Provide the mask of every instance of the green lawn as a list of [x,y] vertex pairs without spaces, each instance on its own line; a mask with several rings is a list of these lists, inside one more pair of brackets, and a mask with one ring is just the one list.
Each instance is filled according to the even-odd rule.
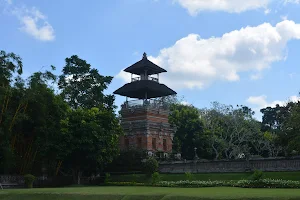
[[[237,180],[246,179],[253,173],[202,173],[198,174],[193,174],[195,180]],[[279,179],[290,180],[295,180],[300,181],[300,172],[265,172],[265,178]],[[135,175],[125,175],[111,176],[111,181],[116,182],[130,182],[135,180],[137,182],[148,182],[151,180],[142,174],[137,174]],[[184,174],[161,174],[161,179],[165,181],[174,181],[185,180],[186,178]]]
[[300,199],[300,189],[254,189],[232,188],[221,187],[217,188],[171,188],[149,187],[78,187],[74,188],[58,188],[36,189],[0,190],[0,199],[3,200],[71,200],[81,200],[85,199],[90,200],[130,200],[197,200],[195,199],[203,200],[218,200],[216,199],[244,200],[296,200]]

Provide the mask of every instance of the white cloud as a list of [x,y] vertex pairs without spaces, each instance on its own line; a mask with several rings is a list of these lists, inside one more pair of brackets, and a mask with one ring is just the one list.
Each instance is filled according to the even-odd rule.
[[284,2],[285,4],[290,3],[299,4],[300,2],[300,0],[284,0]]
[[[296,4],[300,4],[300,0],[173,0],[173,2],[177,3],[184,8],[189,12],[189,14],[194,16],[203,11],[221,11],[231,13],[239,13],[251,10],[264,9],[264,14],[268,14],[272,11],[267,7],[272,5],[271,4],[276,2],[280,5],[285,5],[291,3]],[[277,13],[277,10],[275,10],[275,13]]]
[[243,12],[249,10],[253,10],[261,8],[265,8],[267,11],[267,7],[272,0],[173,0],[176,2],[184,8],[188,10],[188,11],[191,15],[195,15],[202,11],[206,10],[211,11],[223,11],[231,13],[238,13]]
[[285,105],[289,102],[296,102],[300,100],[300,97],[298,96],[292,96],[290,97],[286,100],[285,101],[277,100],[269,102],[267,101],[267,97],[266,95],[262,95],[260,96],[250,96],[246,101],[246,102],[255,106],[255,109],[253,110],[259,110],[266,107],[275,107],[277,104],[281,106]]
[[288,15],[283,15],[279,17],[283,20],[287,20],[288,19]]
[[[255,27],[247,27],[227,33],[220,37],[214,37],[205,39],[196,34],[191,34],[175,42],[173,46],[162,49],[157,57],[150,56],[148,59],[169,71],[161,76],[161,81],[175,89],[188,88],[205,88],[217,81],[227,81],[234,82],[240,79],[239,73],[244,72],[248,72],[252,78],[259,78],[262,71],[270,67],[273,62],[279,61],[285,59],[286,54],[285,50],[288,41],[294,39],[300,39],[300,25],[294,22],[285,20],[273,26],[269,23],[265,23]],[[130,82],[130,75],[122,71],[116,76]]]
[[267,9],[263,12],[267,15],[271,12],[271,9]]
[[262,79],[262,74],[260,73],[255,73],[257,74],[252,74],[250,77],[251,80],[255,80]]
[[54,29],[53,28],[49,22],[47,21],[47,17],[35,7],[29,8],[25,6],[20,7],[18,6],[13,5],[13,0],[4,0],[4,9],[5,13],[14,15],[19,20],[21,25],[20,30],[30,35],[36,39],[43,41],[51,41],[55,39]]
[[43,41],[51,41],[55,39],[54,29],[53,28],[49,23],[47,20],[47,17],[36,8],[34,7],[30,9],[26,8],[27,7],[24,7],[20,8],[15,8],[12,10],[12,14],[16,16],[19,20],[21,24],[21,26],[20,30],[32,36],[36,39]]
[[260,96],[250,96],[246,101],[253,109],[251,110],[255,111],[255,116],[254,116],[256,119],[261,121],[262,119],[262,112],[261,114],[260,110],[267,107],[276,107],[277,104],[281,106],[283,106],[287,104],[289,102],[296,102],[300,101],[300,97],[298,96],[291,96],[287,99],[286,100],[282,100],[268,101],[266,95],[262,95]]
[[186,101],[181,101],[180,104],[187,106],[190,106],[193,105],[188,102]]

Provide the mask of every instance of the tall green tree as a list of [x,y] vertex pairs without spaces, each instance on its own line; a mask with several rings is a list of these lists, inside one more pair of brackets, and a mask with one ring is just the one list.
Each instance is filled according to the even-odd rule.
[[300,101],[299,101],[295,103],[290,103],[286,106],[289,114],[286,116],[285,120],[282,133],[278,135],[280,144],[286,146],[286,153],[289,155],[300,155],[300,122],[299,124],[300,116]]
[[287,104],[282,106],[278,105],[274,107],[268,107],[261,109],[261,111],[263,115],[262,126],[261,130],[268,133],[267,134],[275,135],[274,136],[272,140],[274,144],[274,146],[277,146],[280,151],[278,151],[278,154],[284,156],[288,154],[288,145],[291,138],[292,132],[291,134],[290,127],[292,121],[293,121],[291,115],[293,110],[297,107],[295,102],[288,102]]
[[91,67],[85,60],[81,59],[76,55],[74,55],[65,59],[66,63],[63,69],[63,74],[59,78],[59,89],[61,89],[63,98],[68,102],[71,107],[75,109],[80,108],[89,108],[97,107],[114,108],[114,95],[106,95],[102,92],[108,87],[114,77],[100,75],[97,69]]
[[106,109],[93,108],[89,109],[82,109],[81,108],[74,110],[69,110],[68,117],[61,122],[62,126],[62,132],[66,137],[66,141],[68,154],[64,160],[65,165],[72,170],[74,181],[80,185],[80,178],[83,173],[95,172],[98,169],[111,162],[113,158],[118,155],[118,141],[119,136],[122,131],[118,121],[114,113]]
[[9,85],[13,80],[12,80],[14,73],[21,74],[22,74],[23,66],[22,59],[17,55],[13,53],[6,53],[5,51],[1,50],[0,53],[0,85],[1,87],[5,87]]
[[[16,165],[14,161],[15,159],[12,143],[12,136],[13,128],[16,123],[20,117],[20,111],[23,105],[17,100],[21,99],[24,94],[22,91],[23,85],[23,81],[17,76],[22,74],[22,66],[23,68],[22,60],[19,56],[13,53],[7,53],[1,50],[0,53],[0,172],[3,171],[3,172],[10,173]],[[13,86],[15,82],[15,87]]]
[[60,121],[66,118],[68,105],[60,96],[55,94],[53,88],[51,88],[49,84],[56,82],[56,77],[51,71],[47,71],[43,72],[37,72],[32,74],[28,79],[28,86],[26,90],[27,102],[27,111],[26,109],[27,118],[22,121],[20,133],[27,142],[18,148],[24,148],[27,150],[22,152],[27,155],[27,159],[23,160],[21,172],[30,172],[33,168],[37,169],[43,167],[48,167],[48,175],[55,175],[56,171],[55,166],[63,157],[64,151],[61,151],[64,149],[63,136],[60,131]]
[[202,119],[201,121],[199,114],[198,109],[192,106],[188,106],[180,104],[172,104],[170,109],[171,113],[169,117],[169,122],[176,127],[176,131],[173,142],[173,146],[174,150],[180,152],[184,158],[191,159],[195,157],[194,149],[196,146],[197,150],[198,156],[206,157],[206,153],[207,149],[205,141],[208,140],[204,134],[203,125]]
[[210,136],[210,145],[213,150],[213,152],[215,159],[219,159],[223,158],[228,159],[234,159],[238,158],[240,154],[250,155],[252,145],[250,141],[258,138],[256,137],[260,132],[258,122],[251,117],[254,113],[251,109],[245,106],[237,106],[236,108],[232,107],[234,106],[221,104],[217,102],[212,102],[212,108],[208,109],[204,109],[200,110],[201,117],[204,121],[205,126],[205,130]]

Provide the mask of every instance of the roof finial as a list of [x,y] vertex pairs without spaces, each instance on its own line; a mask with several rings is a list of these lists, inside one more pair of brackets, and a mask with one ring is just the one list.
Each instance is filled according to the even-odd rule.
[[147,55],[144,51],[143,55],[143,59],[147,59]]

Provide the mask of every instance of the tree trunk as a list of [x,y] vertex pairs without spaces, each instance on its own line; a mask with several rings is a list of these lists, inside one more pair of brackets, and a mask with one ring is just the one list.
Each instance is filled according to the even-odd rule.
[[212,144],[212,147],[216,155],[215,156],[215,160],[218,160],[219,156],[219,154],[217,150],[214,146],[214,144]]
[[73,180],[74,184],[80,185],[81,181],[80,183],[81,179],[81,177],[82,173],[79,168],[74,169],[72,170]]
[[80,185],[81,177],[82,173],[79,169],[78,171],[77,178],[77,184]]

